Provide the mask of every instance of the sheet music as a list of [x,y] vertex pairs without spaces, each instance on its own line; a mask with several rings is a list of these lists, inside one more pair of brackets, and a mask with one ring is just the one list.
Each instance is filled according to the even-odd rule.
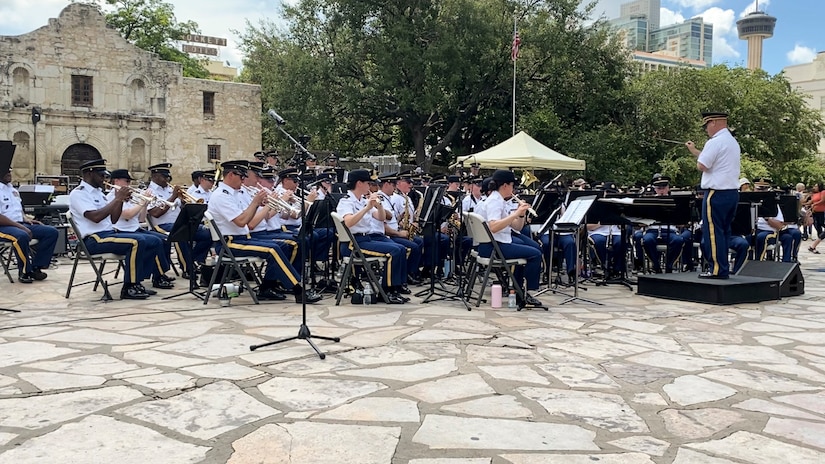
[[623,197],[621,198],[603,198],[599,199],[599,201],[611,203],[621,204],[625,204],[629,205],[634,203],[634,198],[630,197]]
[[578,227],[583,221],[588,211],[597,197],[595,196],[587,196],[583,197],[580,197],[570,203],[564,213],[556,222],[555,227],[559,228]]

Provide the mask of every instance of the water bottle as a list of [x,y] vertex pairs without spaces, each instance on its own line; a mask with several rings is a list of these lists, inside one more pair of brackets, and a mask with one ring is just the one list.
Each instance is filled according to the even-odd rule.
[[337,270],[336,271],[335,276],[334,278],[336,283],[340,284],[343,278],[344,268],[343,266],[339,266]]
[[508,298],[508,308],[515,309],[518,307],[517,302],[515,290],[511,289]]
[[363,298],[363,303],[364,305],[368,305],[372,304],[372,297],[373,299],[372,289],[370,284],[369,284],[364,287]]
[[501,308],[502,304],[502,288],[500,284],[494,284],[491,288],[491,308]]

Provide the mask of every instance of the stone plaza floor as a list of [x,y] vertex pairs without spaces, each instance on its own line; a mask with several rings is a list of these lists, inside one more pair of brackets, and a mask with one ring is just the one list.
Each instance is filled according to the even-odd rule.
[[[0,275],[1,307],[21,312],[0,311],[0,463],[135,463],[433,464],[644,463],[711,464],[738,463],[824,463],[825,451],[825,255],[812,255],[804,241],[800,258],[806,281],[805,295],[757,304],[716,306],[643,297],[621,286],[589,286],[578,295],[602,305],[579,301],[558,305],[567,297],[549,292],[541,296],[550,311],[493,309],[487,304],[468,312],[459,301],[419,302],[399,306],[335,304],[332,294],[308,308],[307,323],[314,335],[341,337],[341,342],[315,341],[328,356],[323,360],[301,339],[252,351],[248,346],[297,335],[302,307],[292,301],[253,305],[248,295],[233,299],[227,308],[212,300],[207,306],[191,295],[161,300],[180,291],[164,291],[149,300],[101,302],[90,286],[75,288],[69,300],[63,298],[71,266],[65,261],[42,282],[10,284]],[[92,273],[84,266],[80,278],[88,280]]]

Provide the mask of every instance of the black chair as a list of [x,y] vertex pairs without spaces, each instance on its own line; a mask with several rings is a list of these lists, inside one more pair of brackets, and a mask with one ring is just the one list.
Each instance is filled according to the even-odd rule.
[[126,256],[110,253],[91,254],[86,246],[84,241],[81,236],[70,211],[66,211],[65,216],[73,232],[77,238],[77,244],[74,253],[74,257],[72,270],[66,291],[65,298],[69,298],[72,288],[90,283],[91,281],[78,284],[74,284],[74,280],[79,262],[83,260],[89,263],[95,273],[96,277],[94,281],[94,286],[93,290],[96,291],[99,285],[103,284],[103,277],[106,264],[112,260],[118,263],[117,272],[122,266],[125,270],[125,262]]
[[205,226],[210,232],[213,241],[220,242],[220,250],[215,259],[214,269],[204,299],[204,304],[208,303],[219,273],[221,274],[219,285],[215,293],[219,295],[226,283],[234,279],[240,280],[242,287],[248,289],[255,304],[260,304],[256,294],[246,277],[247,272],[254,276],[256,286],[261,284],[260,271],[266,260],[259,257],[235,257],[228,245],[224,236],[215,222],[214,217],[207,210],[204,214]]

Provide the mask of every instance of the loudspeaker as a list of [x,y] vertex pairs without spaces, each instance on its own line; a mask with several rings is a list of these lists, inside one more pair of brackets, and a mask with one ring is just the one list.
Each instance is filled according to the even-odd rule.
[[742,276],[761,277],[775,279],[781,281],[780,288],[780,297],[796,296],[804,294],[804,279],[798,263],[790,263],[770,261],[763,261],[747,260],[737,274]]

